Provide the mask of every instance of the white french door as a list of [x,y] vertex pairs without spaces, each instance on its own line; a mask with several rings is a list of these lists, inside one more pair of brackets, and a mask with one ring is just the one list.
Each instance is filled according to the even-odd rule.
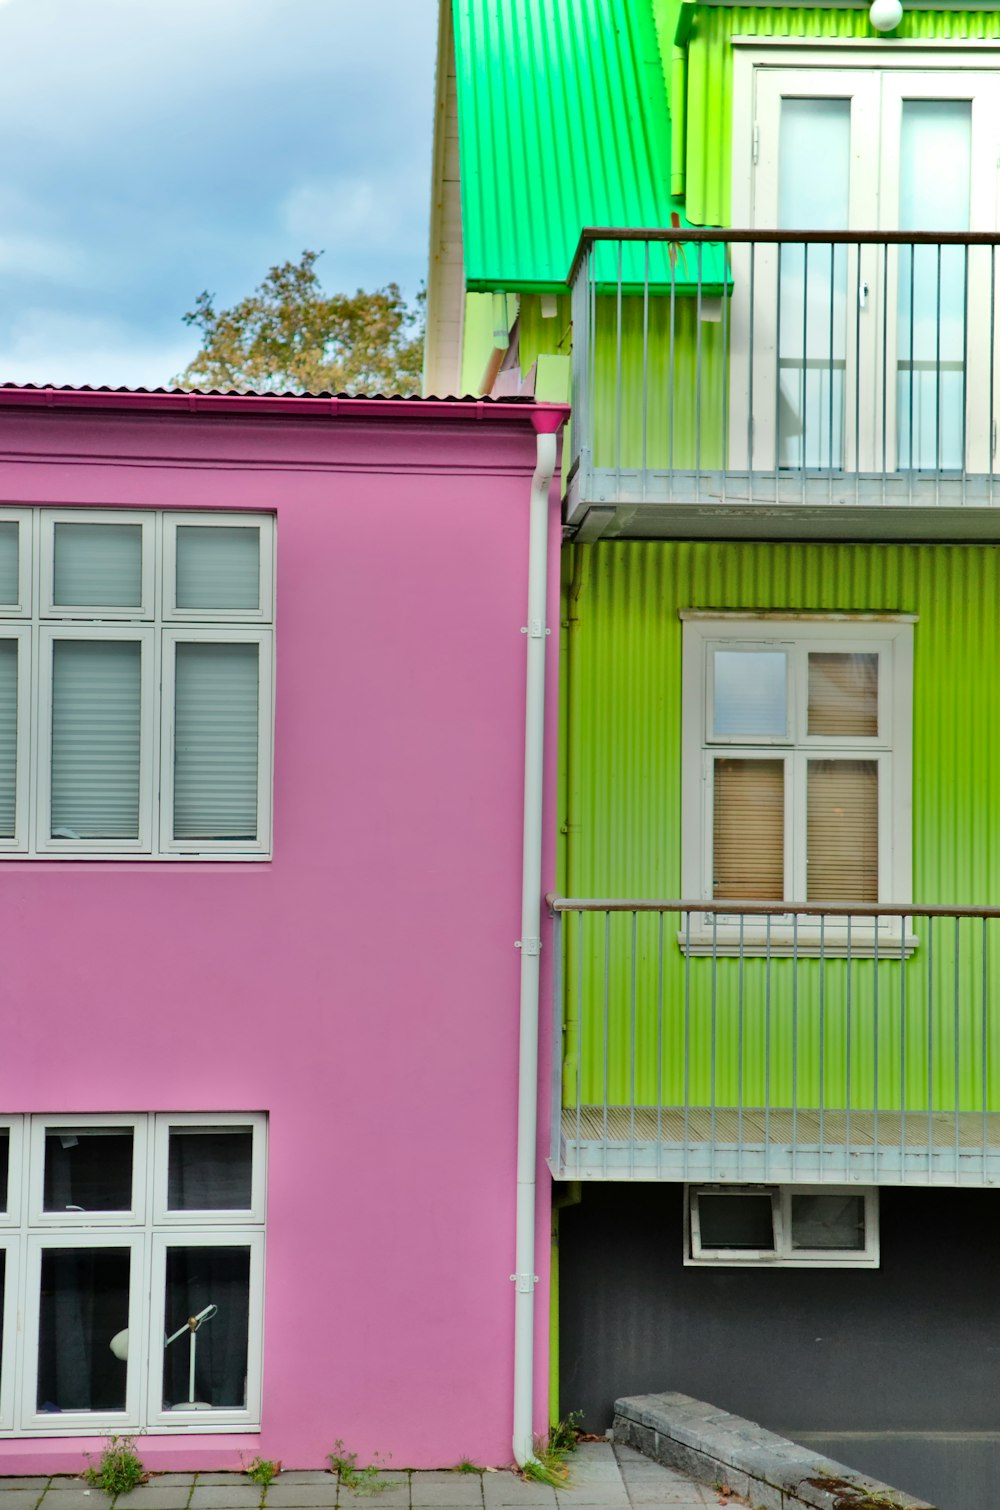
[[[850,247],[819,244],[756,247],[753,308],[743,305],[743,328],[753,344],[744,380],[752,410],[752,466],[756,468],[879,471],[988,471],[993,443],[990,370],[994,284],[991,249],[941,246]],[[870,58],[853,66],[755,67],[751,215],[755,229],[946,232],[993,231],[997,214],[997,158],[1000,141],[1000,70],[872,66]],[[742,281],[746,287],[748,253],[742,252]]]

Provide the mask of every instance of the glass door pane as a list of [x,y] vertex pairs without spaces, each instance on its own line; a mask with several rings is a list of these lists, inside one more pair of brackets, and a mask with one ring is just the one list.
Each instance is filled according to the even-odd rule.
[[[966,251],[962,246],[903,246],[899,253],[896,354],[898,466],[904,470],[961,469],[965,450],[966,376]],[[901,108],[899,154],[899,230],[969,231],[970,225],[972,100],[904,99]]]
[[[778,370],[777,424],[779,465],[791,468],[839,468],[843,463],[845,411],[847,247],[815,245],[785,245],[779,249]],[[852,102],[850,98],[785,98],[781,100],[778,184],[778,229],[843,229],[848,225],[850,187]]]

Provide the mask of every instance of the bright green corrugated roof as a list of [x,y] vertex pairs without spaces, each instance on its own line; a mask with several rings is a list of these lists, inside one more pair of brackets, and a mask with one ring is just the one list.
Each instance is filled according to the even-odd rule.
[[583,226],[665,227],[680,204],[670,196],[670,121],[652,0],[454,0],[464,248],[467,285],[470,290],[547,290],[563,286]]

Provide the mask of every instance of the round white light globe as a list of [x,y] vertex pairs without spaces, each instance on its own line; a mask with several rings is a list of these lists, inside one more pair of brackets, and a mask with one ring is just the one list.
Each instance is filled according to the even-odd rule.
[[893,30],[899,25],[903,15],[903,7],[899,0],[873,0],[870,10],[869,17],[872,26],[879,32],[888,32]]

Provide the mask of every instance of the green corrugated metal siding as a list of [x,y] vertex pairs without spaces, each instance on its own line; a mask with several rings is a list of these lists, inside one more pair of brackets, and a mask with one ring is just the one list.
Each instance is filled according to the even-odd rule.
[[[730,225],[730,169],[732,145],[732,49],[729,41],[733,35],[745,36],[873,40],[878,38],[868,19],[868,6],[860,9],[732,6],[697,6],[687,53],[686,152],[686,212],[693,225]],[[973,11],[927,11],[905,8],[902,22],[892,37],[901,41],[1000,40],[1000,12],[994,9]],[[681,108],[680,102],[672,101],[675,112]]]
[[564,284],[581,228],[586,224],[636,226],[670,224],[670,127],[666,93],[651,0],[454,0],[465,265],[469,289],[555,288]]
[[[680,891],[681,717],[681,607],[915,612],[913,898],[924,903],[987,905],[1000,902],[1000,836],[994,812],[1000,728],[1000,547],[623,541],[572,548],[567,587],[566,891],[571,897],[672,897]],[[908,1022],[905,1074],[899,1061],[898,1016],[884,1011],[879,1027],[880,1105],[891,1107],[904,1077],[907,1108],[926,1108],[928,1019],[932,1010],[935,1053],[934,1106],[953,1107],[953,932],[938,924],[929,973],[926,935],[908,965],[880,963],[880,990],[899,996],[901,968],[907,970]],[[682,1102],[684,957],[667,930],[664,977],[665,1031],[658,1065],[654,964],[637,1001],[638,1103],[655,1104],[658,1073],[664,1103]],[[567,921],[567,1096],[575,1097],[578,1018],[583,1020],[581,1095],[584,1102],[603,1098],[603,933],[584,939],[584,989],[580,994],[576,920]],[[612,921],[610,1101],[628,1104],[630,1021],[626,916]],[[872,1095],[875,1052],[871,964],[856,962],[852,975],[853,1105],[861,1109]],[[771,962],[771,1103],[791,1104],[791,959]],[[818,962],[798,961],[798,1105],[818,1104]],[[720,1106],[737,1101],[737,959],[718,963],[718,1061],[713,1094]],[[762,1029],[765,960],[743,962],[747,1030],[742,1102],[762,1104],[764,1066]],[[844,961],[827,961],[824,980],[827,1031],[823,1105],[844,1104],[844,1046],[833,1037],[835,1022],[846,1028]],[[691,1103],[707,1104],[712,1088],[707,1027],[692,1037]],[[711,960],[690,960],[693,1022],[710,1022]],[[963,1054],[962,1108],[982,1109],[982,1089],[973,1052]],[[640,965],[656,958],[656,922],[639,919]],[[978,1038],[978,997],[973,990],[959,1026],[964,1041]],[[987,1088],[988,1110],[1000,1110],[1000,1056],[994,1055]],[[991,1000],[1000,1000],[1000,958],[990,957]],[[977,978],[968,956],[965,979]]]

